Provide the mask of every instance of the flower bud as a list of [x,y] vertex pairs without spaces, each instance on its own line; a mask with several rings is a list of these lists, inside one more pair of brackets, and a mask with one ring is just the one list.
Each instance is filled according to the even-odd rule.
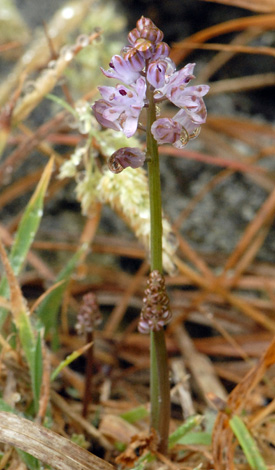
[[102,317],[97,301],[96,297],[94,293],[91,292],[84,295],[82,303],[77,316],[77,322],[75,326],[76,330],[77,330],[78,334],[88,333],[93,331],[102,321]]
[[144,28],[147,27],[152,28],[156,28],[156,27],[152,20],[143,16],[141,16],[141,18],[137,21],[136,26],[137,30],[140,31]]
[[145,61],[144,59],[135,48],[131,48],[125,53],[124,58],[125,60],[130,66],[133,71],[138,72],[142,71],[145,65]]
[[164,277],[158,270],[153,270],[150,274],[147,282],[147,286],[143,300],[143,306],[138,327],[139,331],[142,333],[147,333],[151,331],[160,331],[171,319],[172,315],[170,310],[169,301],[166,291]]
[[154,48],[154,47],[151,41],[142,38],[138,38],[140,39],[137,39],[134,45],[135,48],[144,59],[149,59],[152,55]]
[[155,27],[154,28],[150,27],[144,27],[140,32],[140,37],[145,39],[149,40],[154,43],[158,43],[163,39],[163,35],[162,31]]
[[155,88],[160,88],[164,86],[165,84],[165,75],[167,67],[167,63],[163,60],[164,61],[160,60],[159,61],[155,61],[150,63],[148,67],[147,75],[147,79],[150,84]]
[[167,43],[163,42],[160,42],[156,45],[154,53],[152,57],[152,60],[156,60],[160,58],[164,58],[168,57],[170,52],[170,48]]
[[114,173],[119,173],[123,171],[126,167],[137,168],[143,166],[145,159],[145,153],[138,148],[134,148],[126,147],[120,149],[113,153],[108,162],[108,166],[110,170]]
[[134,46],[135,43],[138,38],[140,38],[140,32],[136,29],[138,28],[135,28],[129,32],[128,36],[128,40],[131,45]]

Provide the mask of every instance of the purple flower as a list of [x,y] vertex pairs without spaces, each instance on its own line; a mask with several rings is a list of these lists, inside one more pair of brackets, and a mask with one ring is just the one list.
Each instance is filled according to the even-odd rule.
[[110,63],[110,68],[107,70],[101,69],[104,75],[110,78],[115,78],[127,84],[131,84],[135,82],[140,76],[140,72],[144,66],[144,59],[140,55],[136,54],[135,57],[132,53],[131,59],[126,60],[118,55],[113,56]]
[[205,122],[204,114],[206,118],[206,113],[202,112],[205,107],[204,102],[202,98],[209,90],[209,86],[205,85],[200,85],[183,88],[185,87],[180,87],[172,90],[170,96],[169,100],[173,102],[177,106],[185,109],[193,115],[193,119],[201,123]]
[[[102,98],[94,103],[93,108],[97,120],[102,126],[121,131],[128,137],[133,136],[137,129],[139,117],[143,107],[149,104],[146,98],[146,88],[150,85],[154,90],[154,103],[167,99],[180,109],[173,118],[159,118],[151,125],[151,131],[158,144],[170,143],[176,147],[182,147],[191,139],[195,138],[200,133],[200,127],[206,120],[207,113],[203,98],[210,88],[206,85],[189,86],[189,82],[194,78],[193,71],[196,64],[190,63],[177,72],[175,63],[169,57],[169,46],[163,41],[163,34],[150,19],[142,16],[136,23],[136,27],[128,35],[129,45],[124,47],[120,55],[113,55],[108,70],[101,69],[105,76],[119,80],[122,84],[115,87],[102,86],[98,88]],[[128,147],[115,153],[110,160],[114,170],[134,165],[140,166],[139,160],[131,154]],[[143,164],[143,155],[141,159]]]
[[113,153],[108,162],[108,166],[111,171],[115,173],[120,173],[124,169],[128,167],[137,168],[143,166],[146,157],[144,152],[143,152],[138,148],[134,148],[126,147],[120,149]]
[[144,105],[144,101],[146,92],[146,85],[144,77],[140,77],[130,89],[122,85],[118,85],[114,88],[105,86],[99,88],[99,90],[103,99],[96,101],[92,107],[96,118],[101,125],[112,129],[122,131],[127,137],[131,137],[136,132],[140,113]]
[[198,126],[206,122],[207,115],[207,111],[204,102],[202,98],[193,101],[191,103],[195,105],[193,107],[190,103],[190,105],[186,106],[182,109],[174,116],[174,120],[181,123],[183,125],[187,128],[188,126],[187,122],[190,121],[196,125],[197,126]]
[[104,127],[110,128],[114,130],[120,131],[121,127],[119,123],[114,119],[115,120],[110,120],[108,117],[108,110],[110,114],[113,110],[113,106],[109,103],[102,99],[96,101],[92,107],[95,117],[100,124]]
[[[180,94],[181,92],[186,86],[193,77],[194,79],[193,70],[196,64],[188,64],[180,70],[176,72],[175,70],[176,68],[174,63],[169,59],[172,63],[170,69],[171,67],[170,73],[166,79],[166,84],[162,88],[158,89],[157,95],[156,97],[157,99],[165,97],[177,105],[173,100],[173,96],[172,95],[176,93]],[[172,65],[174,66],[172,70]]]
[[173,119],[169,118],[162,118],[158,119],[152,124],[151,128],[151,132],[158,144],[162,144],[169,143],[178,148],[182,148],[191,140],[195,138],[199,135],[200,131],[200,126],[206,119],[206,109],[203,105],[202,114],[200,119],[195,120],[195,116],[186,109],[182,109],[175,115]]
[[182,130],[181,124],[169,118],[159,118],[152,124],[151,129],[152,134],[157,142],[160,144],[168,143],[173,144],[180,139]]

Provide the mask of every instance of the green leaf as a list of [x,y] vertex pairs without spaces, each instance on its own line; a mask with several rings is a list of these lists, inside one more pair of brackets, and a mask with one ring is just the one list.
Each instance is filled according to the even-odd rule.
[[140,406],[135,408],[120,415],[123,419],[130,423],[134,423],[148,416],[149,414],[145,407],[144,406]]
[[[9,260],[14,273],[17,276],[20,272],[34,238],[38,229],[43,213],[43,202],[50,178],[53,165],[53,159],[51,159],[47,165],[43,173],[34,193],[31,198],[25,210],[20,222],[9,257]],[[0,285],[0,295],[7,298],[9,294],[9,290],[7,277],[3,276]],[[0,329],[3,324],[8,313],[7,309],[1,308],[0,311]]]
[[51,333],[56,334],[58,325],[57,320],[58,311],[60,307],[65,290],[72,274],[80,258],[83,253],[87,248],[85,243],[74,255],[67,264],[57,277],[56,282],[64,281],[55,289],[50,292],[39,306],[37,310],[37,314],[43,324],[45,328],[45,334]]
[[235,415],[229,421],[230,426],[238,441],[245,455],[250,466],[254,470],[267,470],[267,468],[257,446],[256,442],[239,416]]

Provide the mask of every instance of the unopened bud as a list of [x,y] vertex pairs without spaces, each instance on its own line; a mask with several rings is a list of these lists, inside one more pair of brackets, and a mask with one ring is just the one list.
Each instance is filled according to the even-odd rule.
[[131,49],[127,51],[124,56],[125,61],[130,64],[132,70],[136,71],[134,72],[138,72],[142,71],[145,65],[145,61],[144,59],[135,48],[129,48]]
[[160,42],[156,45],[154,53],[152,57],[152,60],[156,60],[160,58],[164,58],[168,57],[170,52],[170,48],[167,43],[163,42]]
[[140,39],[137,39],[134,45],[135,49],[140,53],[140,55],[146,59],[148,59],[151,57],[154,50],[154,47],[151,41],[142,38],[138,38]]
[[81,334],[91,332],[95,329],[95,327],[101,323],[102,318],[97,301],[95,294],[91,292],[84,295],[82,304],[81,304],[77,318],[77,322],[75,327],[78,333]]
[[150,331],[160,331],[171,319],[172,315],[170,310],[168,294],[166,293],[164,277],[158,270],[155,270],[150,273],[143,301],[143,306],[138,327],[138,328],[141,333],[147,333]]
[[114,173],[119,173],[123,171],[126,167],[137,168],[143,166],[145,159],[145,153],[138,148],[134,148],[126,147],[120,149],[113,153],[108,162],[108,166],[110,170]]
[[136,29],[138,28],[135,28],[129,32],[128,36],[128,40],[131,45],[134,46],[135,43],[138,38],[140,38],[140,32]]

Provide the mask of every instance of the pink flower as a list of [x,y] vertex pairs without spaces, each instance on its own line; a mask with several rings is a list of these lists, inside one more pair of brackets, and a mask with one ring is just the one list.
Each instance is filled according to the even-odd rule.
[[[139,117],[143,107],[149,105],[146,96],[146,87],[148,86],[154,89],[154,102],[157,103],[166,99],[180,108],[173,118],[159,118],[151,125],[151,131],[158,144],[171,144],[177,147],[182,147],[191,139],[195,138],[199,134],[201,124],[205,123],[207,114],[203,98],[210,88],[206,85],[189,86],[189,82],[193,79],[194,63],[188,64],[180,70],[176,72],[176,65],[169,57],[169,46],[163,41],[163,34],[150,19],[142,16],[136,23],[136,27],[128,35],[129,45],[124,47],[120,55],[113,55],[108,70],[101,69],[105,76],[116,79],[123,83],[114,87],[98,87],[102,98],[94,103],[93,108],[97,120],[102,126],[121,131],[128,137],[133,136],[137,130]],[[125,164],[132,166],[132,155],[129,161],[129,148],[124,148],[113,157],[114,169],[118,163],[123,169]],[[139,161],[135,158],[134,165]]]
[[139,54],[131,55],[131,60],[126,60],[118,55],[113,56],[110,63],[110,68],[107,70],[101,69],[104,75],[109,78],[115,78],[127,84],[131,84],[135,82],[140,76],[140,72],[144,66],[144,60]]
[[[193,77],[194,79],[193,70],[196,64],[187,64],[185,67],[178,71],[175,71],[176,68],[174,63],[173,69],[171,69],[169,74],[166,79],[166,84],[162,88],[158,89],[156,99],[165,97],[177,105],[172,98],[172,94],[176,92],[181,92],[186,86]],[[172,63],[171,59],[170,60]]]
[[173,102],[177,106],[185,109],[192,115],[192,119],[196,121],[201,123],[205,122],[206,115],[206,111],[204,112],[205,107],[204,102],[202,98],[209,90],[209,86],[205,85],[200,85],[183,88],[185,87],[181,87],[172,90],[170,96],[169,100]]
[[158,144],[162,144],[169,143],[178,148],[182,148],[191,140],[195,138],[199,135],[200,131],[200,126],[206,119],[206,109],[204,105],[201,118],[196,121],[192,119],[193,115],[186,110],[182,109],[175,115],[173,119],[169,118],[162,118],[158,119],[152,124],[151,128],[151,132]]
[[146,92],[146,85],[144,77],[141,77],[132,85],[131,89],[127,88],[123,85],[118,85],[114,88],[105,86],[99,88],[99,90],[103,99],[96,101],[92,107],[96,118],[101,125],[112,129],[122,131],[127,137],[131,137],[136,132],[140,113],[144,105],[144,101]]
[[182,127],[180,123],[176,122],[172,119],[168,118],[160,118],[153,123],[151,127],[151,132],[158,144],[163,144],[168,143],[173,144],[180,139],[181,135]]
[[126,147],[120,149],[113,153],[108,162],[108,166],[111,171],[115,173],[120,173],[124,169],[128,167],[137,168],[143,166],[146,157],[144,152],[143,152],[138,148],[134,148]]

